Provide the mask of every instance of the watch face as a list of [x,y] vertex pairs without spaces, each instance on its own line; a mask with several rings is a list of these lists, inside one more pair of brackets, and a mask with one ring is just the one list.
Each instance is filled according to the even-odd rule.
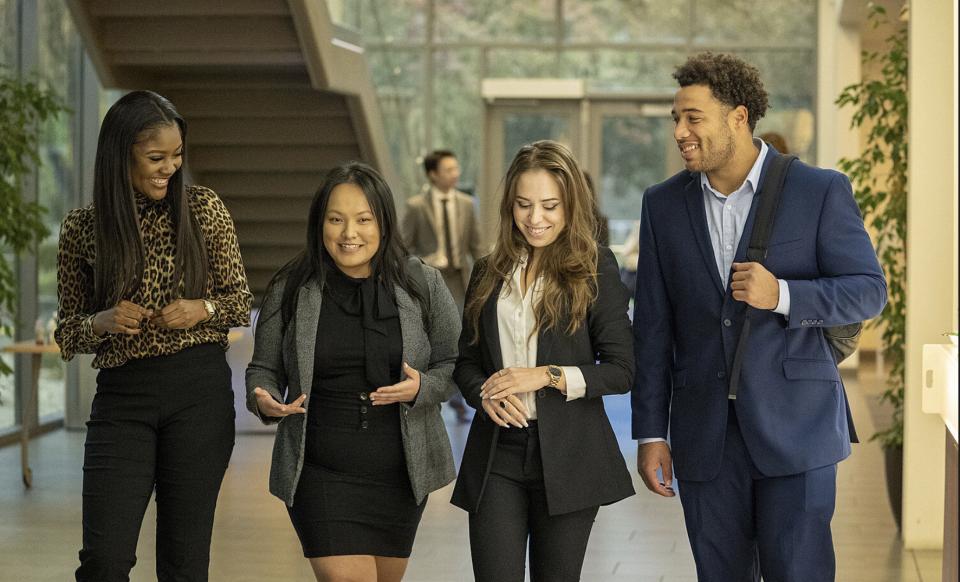
[[556,366],[552,365],[548,366],[548,372],[551,376],[559,378],[561,376],[562,372],[560,368]]

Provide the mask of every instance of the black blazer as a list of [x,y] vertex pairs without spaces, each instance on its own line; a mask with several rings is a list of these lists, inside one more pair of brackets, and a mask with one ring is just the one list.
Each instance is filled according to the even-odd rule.
[[[565,324],[538,336],[537,365],[579,366],[586,381],[586,397],[568,402],[557,389],[543,388],[537,391],[538,426],[545,488],[549,514],[556,515],[618,501],[635,493],[630,476],[602,403],[602,395],[627,393],[631,388],[634,376],[634,358],[632,332],[627,314],[628,294],[620,279],[616,261],[610,249],[600,247],[598,266],[598,297],[588,312],[585,323],[571,337],[565,334]],[[481,405],[480,386],[491,375],[503,367],[499,339],[496,306],[502,284],[498,285],[482,309],[479,325],[479,342],[471,345],[473,327],[465,318],[459,344],[460,351],[453,376],[466,401],[477,410],[467,440],[452,503],[472,513],[479,509],[490,467],[495,456],[500,427],[488,418]],[[475,265],[466,294],[468,303],[487,260],[483,259]]]

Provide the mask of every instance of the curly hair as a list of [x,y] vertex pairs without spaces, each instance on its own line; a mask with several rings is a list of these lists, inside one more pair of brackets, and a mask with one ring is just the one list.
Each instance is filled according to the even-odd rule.
[[690,58],[682,65],[677,68],[673,75],[681,87],[693,85],[704,85],[709,87],[716,98],[722,103],[732,108],[742,105],[748,110],[748,121],[751,131],[755,129],[757,123],[765,114],[769,106],[768,96],[756,67],[733,55],[704,52]]

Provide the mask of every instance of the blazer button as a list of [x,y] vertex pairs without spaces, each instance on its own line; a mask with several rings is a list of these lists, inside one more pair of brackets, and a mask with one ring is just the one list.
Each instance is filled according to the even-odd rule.
[[726,376],[726,372],[721,370],[717,372],[716,377],[719,379],[724,379]]
[[362,414],[366,414],[367,412],[367,407],[365,406],[360,406],[360,413]]
[[366,430],[368,427],[368,421],[362,421],[361,424],[361,428],[362,430]]
[[365,401],[368,400],[368,394],[365,392],[360,392],[359,394],[359,398],[361,401]]
[[723,321],[723,325],[726,327],[730,327],[732,325],[732,321],[729,319],[724,319]]
[[539,389],[537,392],[537,393],[538,398],[542,398],[541,399],[546,397],[546,390],[544,389]]

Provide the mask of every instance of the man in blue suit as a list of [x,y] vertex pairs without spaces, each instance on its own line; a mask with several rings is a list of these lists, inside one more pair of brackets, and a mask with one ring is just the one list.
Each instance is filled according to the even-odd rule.
[[[643,201],[634,319],[637,372],[632,397],[634,439],[638,439],[638,470],[648,490],[671,498],[674,469],[700,582],[786,582],[834,581],[835,561],[830,526],[835,504],[836,464],[850,454],[853,429],[840,377],[822,328],[856,322],[876,316],[886,304],[886,282],[845,175],[794,161],[786,177],[764,264],[746,261],[746,250],[765,173],[776,150],[752,136],[758,120],[765,114],[769,102],[756,68],[731,55],[705,53],[691,58],[673,74],[681,86],[674,97],[675,138],[687,169],[648,190]],[[748,304],[754,309],[737,393],[729,396],[731,365]]]

